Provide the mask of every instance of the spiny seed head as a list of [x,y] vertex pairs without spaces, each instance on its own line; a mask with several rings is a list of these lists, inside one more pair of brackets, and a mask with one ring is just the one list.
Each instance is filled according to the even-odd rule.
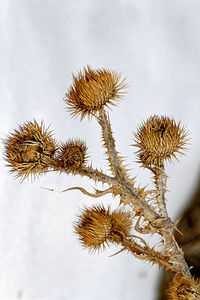
[[79,217],[77,222],[75,226],[75,233],[78,234],[80,240],[83,246],[89,248],[90,252],[104,248],[108,242],[113,242],[120,243],[129,233],[131,229],[132,223],[131,219],[130,214],[121,210],[111,213],[109,209],[106,209],[102,206],[95,206],[91,209],[86,208]]
[[112,230],[112,224],[109,212],[103,207],[98,206],[91,209],[85,209],[82,214],[79,218],[77,223],[75,227],[75,231],[79,236],[81,243],[91,251],[99,250],[102,246],[104,248],[107,243]]
[[183,154],[184,147],[188,140],[187,137],[187,133],[184,127],[181,127],[180,123],[176,124],[175,120],[165,116],[160,116],[154,115],[141,125],[138,130],[135,136],[136,137],[134,146],[138,147],[139,149],[137,152],[138,161],[147,166],[159,166],[163,165],[166,160],[171,161],[172,157],[176,158],[176,153]]
[[11,133],[4,142],[5,148],[5,158],[10,168],[12,173],[16,173],[16,176],[21,178],[23,180],[29,176],[34,177],[42,173],[46,172],[49,166],[50,161],[56,150],[56,143],[52,136],[51,131],[45,128],[43,122],[39,125],[35,120],[32,122],[29,121],[20,126],[18,130],[14,130],[14,133]]
[[200,299],[200,286],[197,281],[196,281],[192,278],[193,279],[182,277],[182,276],[178,274],[179,275],[175,275],[173,279],[167,292],[169,298],[167,299],[172,300],[177,300],[181,299],[190,300]]
[[75,116],[80,115],[82,120],[87,114],[89,118],[90,117],[97,114],[104,106],[115,105],[117,100],[119,100],[123,94],[122,90],[127,87],[124,83],[125,79],[121,80],[121,75],[107,69],[98,69],[94,70],[88,66],[82,72],[80,71],[77,76],[73,75],[73,83],[66,95],[65,100],[68,106],[69,111]]
[[132,226],[132,221],[131,214],[122,210],[115,210],[117,211],[113,211],[111,215],[112,223],[113,227],[112,225],[111,241],[118,242],[120,243],[121,239],[126,237],[129,236]]
[[56,153],[56,156],[53,163],[54,170],[55,169],[59,171],[70,172],[74,173],[73,172],[75,171],[82,168],[85,163],[87,158],[86,154],[87,150],[87,148],[84,142],[78,139],[74,140],[70,140],[65,143],[62,143],[58,149]]

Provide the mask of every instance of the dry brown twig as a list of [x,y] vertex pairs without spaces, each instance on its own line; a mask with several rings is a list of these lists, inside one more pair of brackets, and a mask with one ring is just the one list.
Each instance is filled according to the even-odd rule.
[[[155,190],[149,190],[136,186],[134,178],[129,177],[123,158],[117,152],[108,113],[106,108],[117,103],[123,95],[126,87],[125,80],[115,72],[105,69],[94,70],[88,67],[73,77],[73,83],[66,95],[65,101],[69,110],[73,116],[78,116],[82,119],[87,116],[89,120],[95,118],[101,127],[103,144],[106,150],[106,158],[113,176],[110,176],[88,164],[87,147],[85,143],[80,140],[72,140],[59,144],[53,139],[49,129],[45,129],[43,123],[39,124],[35,121],[27,122],[14,131],[5,141],[5,158],[12,172],[23,180],[29,176],[34,177],[49,170],[88,177],[96,182],[106,183],[109,187],[103,191],[95,190],[95,193],[90,193],[82,187],[74,187],[65,190],[77,189],[91,197],[96,198],[109,193],[120,197],[120,205],[118,209],[113,211],[102,206],[96,206],[83,210],[76,223],[75,230],[83,246],[93,251],[102,249],[110,243],[117,243],[122,247],[120,251],[127,250],[137,258],[151,262],[173,272],[174,279],[168,292],[169,299],[200,299],[200,289],[197,283],[192,277],[184,256],[183,252],[176,242],[173,231],[176,227],[176,223],[172,222],[167,213],[165,193],[166,195],[167,177],[164,164],[183,152],[188,139],[186,129],[174,120],[165,116],[152,116],[138,128],[134,141],[134,146],[138,148],[137,153],[137,161],[141,166],[150,170],[154,176]],[[159,234],[162,244],[158,252],[136,233]]]

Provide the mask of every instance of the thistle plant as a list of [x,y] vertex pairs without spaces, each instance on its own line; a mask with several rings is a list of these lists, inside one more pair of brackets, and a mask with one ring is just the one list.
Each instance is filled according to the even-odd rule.
[[[112,175],[107,174],[99,169],[93,167],[89,160],[86,143],[79,139],[73,139],[59,143],[53,138],[50,129],[35,121],[23,124],[5,139],[5,158],[12,173],[19,177],[22,181],[29,177],[33,178],[49,171],[83,176],[87,176],[95,182],[100,182],[107,185],[107,189],[101,190],[95,189],[95,193],[88,192],[85,188],[78,186],[66,189],[66,191],[76,189],[94,199],[110,193],[119,199],[119,207],[115,210],[110,207],[106,208],[101,204],[85,208],[75,222],[74,230],[83,246],[91,252],[102,250],[112,243],[119,245],[119,252],[127,250],[138,259],[150,262],[171,271],[174,277],[167,293],[170,299],[200,299],[200,288],[197,282],[191,275],[190,270],[185,260],[183,252],[176,241],[174,233],[177,229],[176,222],[172,221],[168,215],[166,204],[167,178],[165,167],[167,162],[177,159],[177,155],[183,154],[188,140],[186,128],[172,118],[155,115],[151,116],[138,127],[133,139],[133,146],[136,150],[137,162],[141,167],[149,170],[153,175],[153,188],[149,189],[136,185],[134,174],[130,176],[123,158],[117,151],[113,135],[108,111],[110,107],[115,105],[124,97],[127,85],[121,74],[105,69],[94,69],[87,67],[73,77],[73,83],[67,92],[64,100],[67,107],[72,116],[82,119],[87,117],[89,121],[96,120],[100,126],[105,154]],[[159,247],[151,247],[145,239],[145,234],[157,234],[160,238]]]

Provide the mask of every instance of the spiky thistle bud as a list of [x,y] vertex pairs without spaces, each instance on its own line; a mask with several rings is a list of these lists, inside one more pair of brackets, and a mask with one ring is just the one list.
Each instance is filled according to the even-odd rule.
[[167,293],[169,297],[168,299],[171,300],[175,300],[184,299],[191,300],[200,299],[200,286],[197,281],[196,281],[192,278],[193,279],[183,277],[180,275],[178,274],[174,276],[174,277],[167,292]]
[[8,163],[8,165],[11,169],[11,172],[16,173],[16,177],[21,177],[22,181],[23,180],[30,175],[33,177],[42,173],[46,172],[49,167],[49,163],[56,150],[56,143],[52,136],[51,131],[45,128],[43,122],[39,125],[35,120],[32,122],[29,121],[19,126],[19,129],[14,131],[4,142],[5,148],[5,158]]
[[125,79],[121,80],[121,75],[117,74],[116,72],[105,69],[99,69],[93,70],[89,66],[82,72],[80,71],[77,76],[73,76],[73,83],[71,87],[67,93],[65,100],[68,106],[69,111],[71,111],[72,115],[76,116],[80,115],[82,120],[85,115],[89,117],[96,114],[99,111],[105,106],[111,105],[115,105],[117,100],[123,95],[122,88],[123,90],[126,86],[124,83]]
[[52,167],[56,170],[63,172],[72,172],[72,173],[79,169],[81,169],[85,163],[87,158],[86,154],[87,150],[86,144],[82,141],[78,139],[74,140],[70,140],[66,142],[61,144],[56,153],[56,156],[53,162]]
[[77,222],[75,226],[75,233],[78,234],[80,240],[84,247],[87,247],[91,251],[99,250],[105,247],[108,242],[113,242],[118,243],[122,242],[129,235],[132,225],[130,213],[119,210],[112,212],[108,209],[106,209],[102,206],[95,206],[91,209],[86,208],[79,217]]
[[165,161],[171,161],[172,157],[176,158],[177,153],[183,154],[184,147],[187,141],[187,133],[184,127],[181,127],[180,123],[176,124],[175,120],[165,116],[160,116],[154,115],[141,125],[138,130],[135,136],[136,137],[134,146],[138,147],[139,149],[137,152],[138,161],[147,166],[162,166]]

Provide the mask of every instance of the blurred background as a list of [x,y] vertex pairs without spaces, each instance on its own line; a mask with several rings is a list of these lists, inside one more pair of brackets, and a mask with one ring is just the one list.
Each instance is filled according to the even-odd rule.
[[[151,183],[151,175],[136,164],[135,150],[132,146],[134,133],[138,125],[149,116],[155,114],[167,115],[186,126],[190,134],[190,142],[186,155],[181,157],[179,162],[167,166],[168,184],[167,203],[170,217],[175,221],[184,209],[199,180],[200,148],[199,138],[200,96],[200,2],[193,0],[188,1],[184,0],[86,0],[1,0],[0,5],[0,115],[1,119],[0,136],[2,140],[19,125],[28,120],[43,120],[51,129],[59,141],[65,141],[69,138],[77,137],[86,141],[93,165],[106,171],[107,165],[104,159],[100,130],[95,120],[90,121],[74,119],[68,113],[63,99],[72,82],[72,73],[76,73],[88,64],[93,68],[108,68],[122,73],[129,87],[125,98],[114,108],[110,115],[118,151],[125,155],[138,184],[143,186]],[[79,185],[93,192],[94,183],[84,178],[49,173],[34,182],[26,181],[22,183],[11,176],[3,158],[3,146],[1,142],[0,182],[0,298],[4,300],[22,299],[27,300],[101,300],[132,300],[156,300],[158,293],[158,285],[161,274],[158,268],[138,260],[125,252],[113,257],[108,257],[120,249],[115,246],[99,254],[89,255],[87,250],[82,249],[73,232],[73,223],[83,206],[98,202],[117,207],[120,199],[106,196],[96,201],[89,199],[78,191],[59,193],[66,188]],[[42,188],[54,189],[53,192]]]

